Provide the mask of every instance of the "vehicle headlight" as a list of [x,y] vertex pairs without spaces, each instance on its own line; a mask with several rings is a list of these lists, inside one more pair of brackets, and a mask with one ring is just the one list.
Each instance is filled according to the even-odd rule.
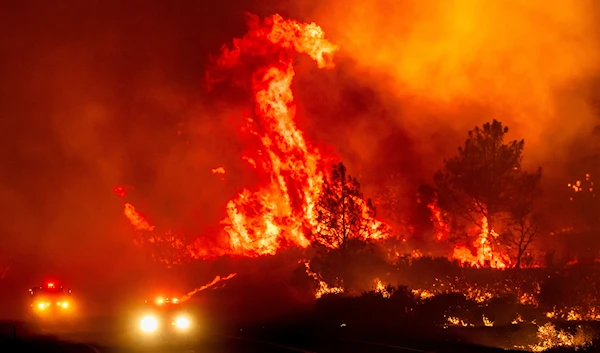
[[146,316],[141,319],[140,324],[140,328],[145,332],[149,332],[147,333],[154,332],[158,327],[158,321],[155,317],[151,316]]
[[65,301],[61,303],[61,305],[63,308],[67,308],[69,305],[69,303]]
[[38,309],[44,309],[46,307],[46,303],[41,302],[37,304]]
[[190,322],[188,318],[184,317],[178,317],[175,321],[175,326],[180,329],[185,329],[189,327],[190,326]]

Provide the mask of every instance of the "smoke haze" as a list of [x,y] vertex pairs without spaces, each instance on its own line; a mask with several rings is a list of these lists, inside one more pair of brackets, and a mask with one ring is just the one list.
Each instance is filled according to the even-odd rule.
[[[514,138],[525,138],[528,164],[545,164],[564,160],[571,151],[558,147],[568,146],[583,135],[589,134],[598,117],[600,65],[600,32],[598,24],[599,7],[595,1],[558,1],[550,3],[543,1],[431,1],[326,2],[315,9],[307,9],[333,40],[341,45],[343,53],[354,61],[352,78],[375,92],[379,100],[355,123],[355,129],[346,128],[349,136],[363,140],[352,145],[369,146],[373,139],[371,134],[365,134],[365,121],[369,121],[375,136],[384,136],[391,122],[408,133],[419,156],[437,164],[442,158],[456,152],[455,147],[464,140],[467,130],[496,118],[512,128]],[[347,95],[339,95],[336,104],[353,98]],[[381,119],[387,119],[385,124],[376,121]]]
[[[209,55],[245,32],[244,10],[263,16],[278,12],[287,17],[319,23],[329,39],[341,47],[335,71],[320,71],[300,57],[295,84],[299,124],[312,142],[335,149],[347,163],[351,173],[359,175],[367,193],[373,193],[385,177],[401,172],[410,188],[429,179],[445,157],[453,155],[469,129],[496,118],[512,128],[512,138],[526,138],[526,163],[558,173],[568,160],[574,143],[589,135],[598,118],[600,51],[599,9],[595,1],[385,1],[328,1],[266,2],[257,5],[247,1],[216,2],[207,6],[195,1],[180,1],[172,5],[160,1],[102,2],[5,2],[0,17],[6,29],[0,43],[0,108],[2,127],[0,202],[3,212],[0,227],[0,260],[12,264],[5,281],[25,290],[52,275],[94,290],[93,277],[122,284],[144,272],[150,263],[132,244],[132,229],[122,214],[122,202],[111,192],[116,185],[133,185],[128,195],[161,229],[180,228],[195,236],[220,237],[226,202],[243,186],[254,184],[240,157],[245,147],[238,131],[242,113],[252,107],[248,95],[235,88],[206,92],[203,81]],[[225,183],[210,171],[219,165],[227,170]]]

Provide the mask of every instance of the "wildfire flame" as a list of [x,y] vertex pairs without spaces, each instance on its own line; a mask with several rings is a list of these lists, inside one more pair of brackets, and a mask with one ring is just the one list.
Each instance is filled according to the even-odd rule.
[[450,232],[450,228],[446,222],[443,219],[441,211],[437,203],[437,199],[435,199],[431,202],[427,206],[431,213],[431,220],[434,225],[436,232],[436,240],[439,241],[445,240],[448,236]]
[[224,174],[226,173],[225,168],[221,166],[222,167],[219,167],[212,169],[212,173],[215,174]]
[[124,203],[124,213],[127,218],[131,223],[135,230],[142,231],[148,231],[153,232],[156,226],[150,224],[146,218],[140,213],[139,213],[131,203]]
[[318,287],[314,294],[316,299],[322,298],[321,297],[326,294],[337,294],[345,292],[343,287],[330,287],[322,278],[318,273],[313,272],[310,268],[310,261],[305,261],[304,264],[306,269],[306,273],[314,279],[318,283]]
[[[476,253],[474,254],[469,246],[459,244],[454,247],[452,254],[450,258],[457,260],[461,263],[469,265],[473,267],[489,267],[499,269],[504,269],[510,266],[510,262],[507,256],[497,251],[493,246],[493,241],[500,236],[494,229],[489,229],[488,220],[486,216],[481,216],[481,226],[475,228],[479,230],[476,238],[471,244]],[[449,224],[445,221],[436,197],[427,206],[430,212],[430,218],[435,230],[435,240],[439,242],[447,239],[451,231]]]
[[375,292],[380,294],[383,298],[389,298],[392,296],[391,295],[381,280],[377,278],[376,280],[375,278]]
[[305,248],[311,243],[307,237],[311,228],[316,226],[315,202],[322,186],[324,175],[320,152],[308,144],[294,122],[295,111],[291,86],[294,75],[293,53],[305,53],[315,60],[319,68],[333,68],[332,55],[337,51],[338,47],[324,39],[324,32],[314,23],[306,24],[285,20],[277,14],[261,23],[257,17],[250,17],[250,29],[244,38],[234,41],[234,50],[223,48],[219,64],[224,67],[235,67],[246,57],[265,57],[277,53],[275,61],[253,73],[252,87],[256,103],[256,119],[248,118],[249,125],[255,127],[252,131],[261,141],[263,152],[250,160],[271,178],[268,186],[254,192],[245,189],[234,199],[227,203],[227,219],[223,222],[230,239],[230,244],[234,253],[250,256],[274,254],[282,244],[294,244]]
[[499,236],[493,229],[489,229],[487,218],[483,215],[481,222],[481,231],[472,245],[476,250],[475,256],[467,246],[458,246],[454,248],[452,257],[462,263],[467,263],[475,267],[488,267],[500,269],[504,269],[508,267],[509,264],[507,259],[501,254],[493,250],[492,241]]
[[[214,174],[219,174],[224,176],[226,173],[226,171],[224,167],[220,166],[221,167],[214,168],[210,171]],[[223,177],[221,177],[220,179],[221,181],[225,181],[227,180]]]
[[591,340],[579,326],[576,334],[571,334],[562,330],[557,329],[552,323],[547,323],[544,325],[538,327],[537,337],[539,341],[536,345],[529,345],[529,349],[534,352],[542,352],[555,347],[569,347],[580,348],[591,344]]
[[[248,15],[249,32],[242,38],[233,40],[233,49],[224,46],[216,63],[217,69],[232,72],[251,66],[251,86],[255,101],[255,115],[247,118],[248,129],[257,139],[261,146],[254,156],[242,157],[254,168],[269,181],[257,190],[242,189],[237,196],[226,204],[227,216],[222,222],[229,239],[224,247],[208,246],[201,237],[185,248],[193,258],[204,258],[227,254],[249,256],[273,255],[283,246],[293,245],[305,248],[309,246],[311,237],[319,228],[315,206],[327,175],[327,163],[320,151],[305,140],[303,133],[295,124],[295,113],[294,98],[291,86],[295,73],[293,64],[295,54],[304,53],[313,59],[321,69],[331,69],[335,66],[332,59],[339,46],[325,40],[323,30],[313,22],[308,24],[284,19],[278,14],[260,21],[257,16]],[[154,227],[128,202],[125,213],[136,230],[153,231]],[[380,221],[374,221],[370,239],[382,239],[390,237]],[[225,168],[221,166],[213,169],[211,173],[225,175]],[[125,195],[124,188],[119,187],[114,190],[121,198]],[[369,215],[367,205],[363,202],[365,215]],[[258,61],[261,65],[255,68]]]
[[236,276],[238,274],[236,273],[232,273],[225,277],[216,276],[211,282],[210,282],[189,292],[185,295],[183,297],[179,298],[179,302],[184,302],[188,300],[193,296],[198,293],[202,291],[212,287],[221,282],[227,281],[228,280]]
[[[154,231],[155,226],[150,224],[150,223],[142,213],[138,212],[134,206],[130,203],[126,202],[124,205],[124,214],[130,222],[136,231],[147,231],[151,232]],[[118,197],[122,198],[126,197],[127,193],[127,186],[116,186],[113,190]]]

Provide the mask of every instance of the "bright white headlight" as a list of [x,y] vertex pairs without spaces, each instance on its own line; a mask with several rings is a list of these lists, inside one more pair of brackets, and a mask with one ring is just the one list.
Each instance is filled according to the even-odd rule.
[[154,332],[158,327],[158,321],[155,317],[151,316],[145,316],[140,322],[140,328],[145,332],[149,332],[147,333]]
[[185,317],[178,317],[175,322],[175,326],[180,329],[185,329],[189,327],[190,325],[190,321]]

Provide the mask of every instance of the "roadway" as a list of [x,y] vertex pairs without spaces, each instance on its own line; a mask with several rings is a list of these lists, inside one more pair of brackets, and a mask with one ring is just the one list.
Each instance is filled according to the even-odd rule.
[[167,345],[160,347],[149,347],[128,345],[118,346],[106,346],[96,343],[70,342],[47,338],[41,339],[21,340],[13,342],[7,341],[0,343],[0,351],[8,353],[17,352],[79,353],[197,353],[311,353],[315,352],[331,353],[335,352],[354,353],[421,353],[428,351],[416,350],[406,347],[394,347],[352,342],[323,342],[319,345],[311,344],[304,347],[295,347],[282,344],[251,339],[243,337],[223,336],[216,335],[206,338],[198,343],[191,345]]
[[[5,338],[0,340],[0,352],[90,353],[217,353],[336,353],[415,353],[438,352],[508,352],[504,350],[469,346],[457,347],[453,345],[441,345],[419,344],[402,340],[392,343],[365,341],[346,335],[318,335],[300,332],[271,332],[263,327],[247,330],[240,329],[204,333],[198,341],[183,344],[179,342],[158,346],[135,341],[116,325],[108,325],[104,322],[93,325],[84,325],[66,330],[57,330],[18,324],[10,324],[0,325],[0,335],[4,334]],[[16,328],[16,338],[12,337],[12,327]]]

